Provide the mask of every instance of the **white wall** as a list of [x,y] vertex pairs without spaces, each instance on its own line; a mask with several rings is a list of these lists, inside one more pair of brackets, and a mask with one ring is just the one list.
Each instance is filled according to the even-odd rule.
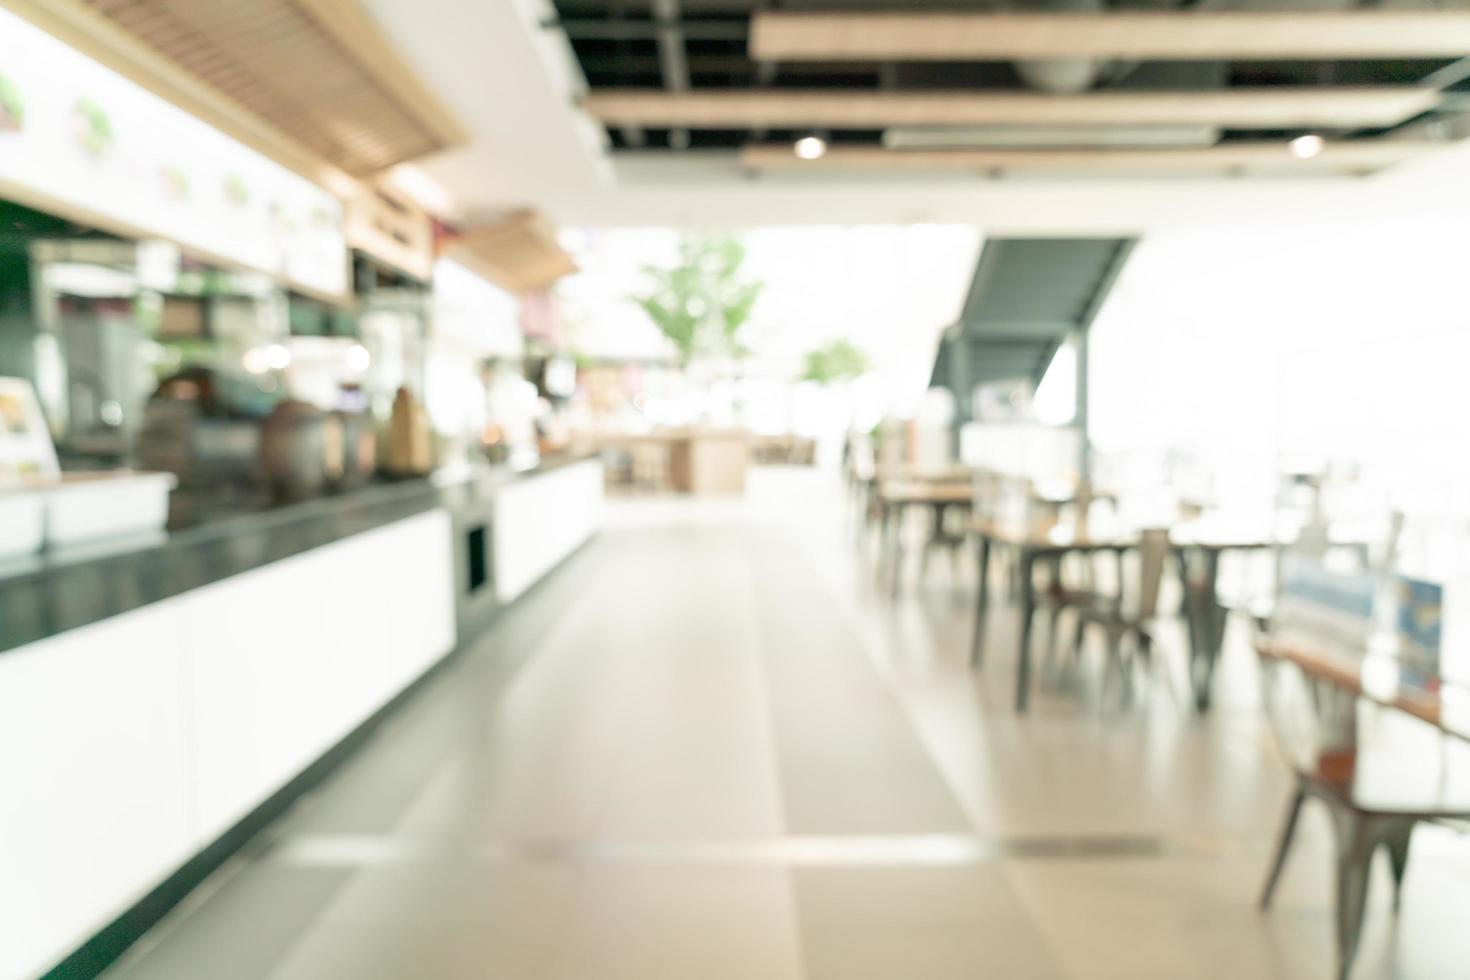
[[1245,493],[1274,488],[1277,454],[1308,452],[1363,461],[1375,486],[1409,506],[1442,508],[1468,484],[1470,464],[1461,449],[1470,408],[1470,388],[1460,379],[1470,351],[1470,309],[1464,290],[1463,227],[1456,216],[1384,218],[1307,226],[1214,226],[1154,234],[1140,244],[1094,327],[1091,351],[1091,420],[1095,444],[1103,453],[1158,453],[1170,447],[1188,447],[1210,462],[1223,486]]

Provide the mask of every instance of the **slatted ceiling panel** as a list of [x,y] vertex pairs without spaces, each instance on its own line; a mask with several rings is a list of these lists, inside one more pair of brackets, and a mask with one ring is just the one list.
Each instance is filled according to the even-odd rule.
[[457,125],[388,49],[384,41],[349,0],[81,0],[127,32],[313,152],[351,174],[361,177],[444,148],[464,139]]
[[445,254],[511,291],[524,292],[546,288],[558,279],[577,270],[575,262],[559,245],[554,224],[540,212],[524,210],[495,223],[469,229],[448,247]]
[[1379,87],[1245,88],[1222,91],[1101,91],[1072,95],[1031,92],[929,92],[917,93],[785,90],[674,93],[640,90],[607,90],[590,92],[582,102],[589,113],[607,125],[630,125],[655,128],[678,126],[729,129],[772,127],[822,127],[860,129],[902,126],[1201,124],[1267,129],[1320,126],[1360,128],[1394,125],[1437,105],[1441,96],[1433,89],[1404,85]]
[[781,61],[820,60],[965,61],[1084,57],[1150,60],[1175,59],[1234,59],[1238,60],[1424,57],[1458,57],[1470,51],[1470,12],[1463,10],[1399,11],[1371,10],[1345,11],[1114,11],[1103,13],[894,13],[811,13],[758,11],[752,19],[750,50],[756,59]]
[[814,173],[833,170],[884,172],[949,172],[978,173],[1005,172],[1182,174],[1243,172],[1283,174],[1368,173],[1379,171],[1409,159],[1441,150],[1451,144],[1405,140],[1367,139],[1328,144],[1320,154],[1307,160],[1293,157],[1283,142],[1232,142],[1201,149],[1115,150],[894,150],[865,146],[834,146],[819,160],[798,159],[788,145],[749,145],[741,151],[741,164],[752,170],[805,170]]

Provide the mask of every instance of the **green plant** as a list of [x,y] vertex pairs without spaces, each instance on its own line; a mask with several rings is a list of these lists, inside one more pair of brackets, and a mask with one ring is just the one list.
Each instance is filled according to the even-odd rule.
[[856,378],[867,372],[870,366],[868,357],[862,350],[846,339],[838,339],[809,352],[806,356],[802,380],[825,384]]
[[651,286],[646,293],[631,297],[678,350],[681,360],[686,363],[699,354],[742,356],[747,353],[738,340],[740,332],[750,318],[765,283],[741,275],[747,251],[740,239],[727,236],[685,236],[680,243],[678,264],[670,268],[644,267]]

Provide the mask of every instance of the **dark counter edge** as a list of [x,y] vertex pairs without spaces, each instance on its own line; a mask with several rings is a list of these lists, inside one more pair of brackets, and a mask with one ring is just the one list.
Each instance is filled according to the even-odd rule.
[[211,875],[245,847],[261,831],[287,812],[298,800],[321,784],[366,744],[378,728],[442,672],[474,646],[499,617],[544,588],[547,582],[557,577],[591,541],[591,537],[514,600],[500,609],[472,635],[458,637],[456,646],[285,785],[100,930],[42,976],[41,980],[91,980],[104,972]]
[[566,454],[548,458],[535,468],[519,471],[480,467],[458,473],[375,484],[348,493],[240,515],[180,531],[112,541],[0,563],[0,654],[149,605],[275,562],[441,507],[455,512],[491,503],[496,488],[595,458],[596,454]]

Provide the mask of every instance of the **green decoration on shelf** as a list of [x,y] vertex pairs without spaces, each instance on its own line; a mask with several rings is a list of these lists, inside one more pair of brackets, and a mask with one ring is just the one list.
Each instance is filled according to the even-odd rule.
[[75,111],[80,125],[77,134],[78,141],[85,150],[94,156],[102,156],[110,149],[113,139],[113,135],[109,119],[104,109],[96,101],[84,98],[77,103]]
[[239,174],[231,173],[224,179],[224,191],[226,199],[233,207],[244,207],[248,205],[250,200],[250,195],[247,183]]
[[17,131],[23,128],[24,120],[24,108],[18,88],[6,76],[0,75],[0,131]]

